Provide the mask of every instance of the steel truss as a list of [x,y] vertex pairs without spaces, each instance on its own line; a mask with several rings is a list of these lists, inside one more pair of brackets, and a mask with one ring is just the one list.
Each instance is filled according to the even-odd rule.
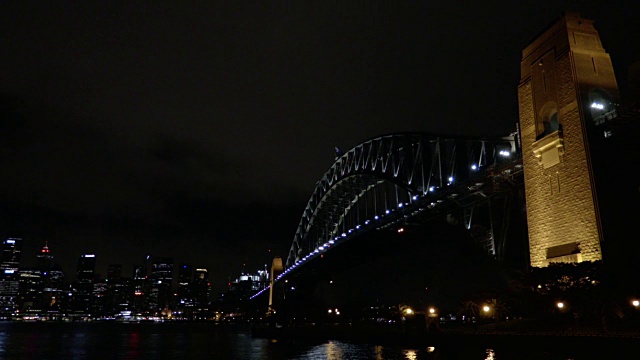
[[378,228],[410,213],[425,211],[444,201],[443,197],[459,202],[467,202],[466,206],[487,196],[483,193],[484,183],[474,183],[469,181],[487,175],[487,170],[508,167],[507,173],[513,171],[511,165],[520,160],[515,135],[482,139],[454,136],[447,136],[419,133],[397,133],[374,138],[357,145],[339,157],[318,182],[304,210],[287,257],[284,273],[342,241],[373,227]]

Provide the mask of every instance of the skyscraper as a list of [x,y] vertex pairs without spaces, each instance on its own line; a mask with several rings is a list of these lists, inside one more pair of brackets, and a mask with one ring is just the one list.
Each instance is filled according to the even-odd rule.
[[43,296],[43,309],[49,313],[53,317],[59,316],[59,311],[64,307],[68,300],[68,292],[64,285],[65,281],[65,276],[59,264],[53,264],[48,271],[43,273],[44,278],[43,291],[42,298]]
[[0,312],[3,316],[7,316],[13,313],[17,310],[17,301],[19,289],[19,265],[21,256],[22,244],[22,238],[7,238],[3,243],[2,253],[0,257]]
[[118,282],[121,280],[122,274],[122,265],[120,264],[110,264],[108,265],[107,274],[107,281],[110,282]]
[[173,270],[173,258],[159,258],[153,261],[151,275],[151,291],[148,298],[149,302],[149,310],[153,312],[158,312],[165,308],[171,306],[172,294]]
[[2,254],[0,260],[0,270],[18,270],[21,256],[22,244],[22,238],[7,238],[3,244]]
[[127,291],[127,279],[122,277],[122,264],[109,264],[107,272],[106,282],[107,286],[107,297],[105,301],[105,304],[109,311],[113,313],[128,309],[130,304],[129,299],[130,295]]
[[195,302],[197,308],[203,309],[208,307],[210,296],[211,286],[209,281],[208,272],[207,268],[195,268],[195,274],[194,279],[192,285],[192,291]]
[[44,246],[36,256],[37,260],[37,267],[42,273],[49,271],[53,264],[53,257],[48,246],[48,242],[45,242]]
[[193,297],[190,289],[193,277],[193,268],[191,264],[186,264],[184,263],[180,265],[178,273],[178,287],[177,291],[178,297],[178,302],[181,308],[187,308],[193,306]]
[[96,259],[94,254],[82,254],[78,260],[77,269],[77,276],[75,292],[74,310],[82,312],[88,312],[91,307],[91,301],[93,294],[93,286],[96,264]]
[[147,297],[148,287],[149,289],[146,267],[145,265],[135,265],[133,269],[133,291],[132,310],[139,312],[147,309],[146,303]]
[[42,311],[44,302],[43,301],[42,291],[43,287],[43,278],[42,273],[40,270],[32,268],[21,268],[19,275],[19,299],[18,303],[21,308],[21,312],[26,315],[30,313],[33,314],[38,314]]

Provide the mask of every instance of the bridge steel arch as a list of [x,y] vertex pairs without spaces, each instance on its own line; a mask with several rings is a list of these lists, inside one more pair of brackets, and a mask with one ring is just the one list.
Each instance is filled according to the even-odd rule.
[[[418,133],[396,133],[376,137],[362,142],[339,156],[318,182],[305,208],[295,233],[282,276],[352,237],[371,229],[385,227],[402,221],[411,215],[427,212],[451,202],[467,207],[488,197],[479,189],[486,186],[488,172],[502,176],[509,176],[522,169],[516,133],[500,137],[479,138]],[[470,222],[471,216],[467,215],[465,220]]]

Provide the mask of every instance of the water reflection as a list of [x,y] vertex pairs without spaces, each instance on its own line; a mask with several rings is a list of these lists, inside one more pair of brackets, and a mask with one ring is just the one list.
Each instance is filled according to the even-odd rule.
[[405,349],[404,354],[407,360],[417,360],[417,352],[414,350],[406,350]]
[[219,326],[208,324],[109,324],[35,324],[0,323],[0,359],[40,360],[75,359],[169,359],[314,360],[318,359],[335,360],[490,360],[501,359],[536,360],[541,359],[562,360],[600,357],[604,359],[627,358],[623,354],[637,352],[638,339],[576,338],[565,338],[557,339],[528,337],[506,338],[479,338],[475,337],[455,338],[421,347],[409,347],[335,341],[302,342],[285,340],[277,341],[252,337],[249,329]]
[[128,342],[125,347],[127,349],[126,354],[127,358],[132,358],[130,359],[138,358],[140,354],[139,349],[139,344],[140,342],[139,335],[137,332],[133,332],[129,334],[128,341]]
[[[73,359],[79,359],[87,356],[87,351],[90,351],[87,348],[87,339],[86,335],[88,335],[83,331],[77,331],[79,332],[74,332],[72,336],[71,347],[70,352]],[[40,346],[38,341],[37,345],[34,342],[34,347],[35,346]],[[30,343],[33,343],[31,340]]]
[[496,359],[495,355],[495,351],[492,349],[486,349],[486,356],[485,360],[494,360]]
[[327,345],[326,348],[327,360],[337,360],[342,359],[342,350],[340,347],[336,346],[335,342],[330,341]]
[[384,360],[382,353],[383,347],[381,346],[375,346],[374,349],[375,355],[375,359],[378,360]]

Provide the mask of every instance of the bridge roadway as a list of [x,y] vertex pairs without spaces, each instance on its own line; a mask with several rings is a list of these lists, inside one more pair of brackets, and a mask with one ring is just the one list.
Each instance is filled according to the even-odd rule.
[[[336,252],[336,248],[375,230],[391,229],[395,231],[407,225],[428,223],[438,218],[457,223],[467,230],[474,230],[474,224],[484,218],[484,244],[489,254],[500,259],[505,257],[505,240],[508,234],[509,211],[505,213],[504,208],[514,201],[514,193],[522,189],[522,162],[515,135],[486,139],[477,139],[419,134],[391,134],[369,140],[340,155],[318,183],[300,221],[289,256],[281,273],[274,273],[272,285],[254,294],[251,298],[263,302],[272,287],[283,286],[295,274],[299,274],[303,268],[312,269],[327,254]],[[502,211],[491,211],[492,201],[500,207]],[[477,209],[489,205],[489,210],[480,215]]]

